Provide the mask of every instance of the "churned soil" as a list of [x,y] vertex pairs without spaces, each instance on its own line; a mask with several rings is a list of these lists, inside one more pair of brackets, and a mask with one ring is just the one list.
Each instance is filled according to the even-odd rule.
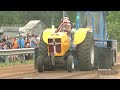
[[[97,70],[91,71],[83,71],[75,70],[71,73],[70,73],[65,70],[60,70],[50,71],[46,71],[42,73],[40,73],[36,70],[34,68],[34,64],[22,64],[10,66],[2,67],[0,67],[0,78],[3,79],[35,79],[33,78],[38,79],[57,79],[55,78],[60,79],[92,79],[90,78],[95,79],[104,79],[102,78],[109,79],[120,79],[120,63],[119,65],[120,61],[120,52],[117,52],[117,59],[116,63],[117,62],[115,66],[114,66],[112,71],[107,72],[107,75],[109,72],[109,76],[103,75],[103,71],[101,75]],[[99,77],[98,75],[99,73]]]

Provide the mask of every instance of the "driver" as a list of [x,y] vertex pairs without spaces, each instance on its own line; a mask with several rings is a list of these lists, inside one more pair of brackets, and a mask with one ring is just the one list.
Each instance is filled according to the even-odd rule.
[[71,26],[70,21],[68,17],[64,17],[61,21],[61,23],[57,31],[58,32],[67,32],[68,34],[69,35],[71,31]]

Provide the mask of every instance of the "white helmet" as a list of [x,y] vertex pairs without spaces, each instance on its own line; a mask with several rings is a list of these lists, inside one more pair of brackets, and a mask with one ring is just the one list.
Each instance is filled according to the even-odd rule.
[[65,17],[62,19],[69,19],[69,17]]

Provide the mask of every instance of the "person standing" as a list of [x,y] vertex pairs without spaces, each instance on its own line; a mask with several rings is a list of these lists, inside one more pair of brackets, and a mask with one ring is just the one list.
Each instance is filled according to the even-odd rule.
[[22,35],[21,34],[18,40],[18,44],[19,48],[25,48],[25,43],[24,39]]
[[18,47],[18,43],[16,37],[14,37],[13,42],[13,49],[17,49]]
[[36,40],[35,35],[32,35],[30,42],[31,48],[37,48],[37,43],[38,45],[37,38]]
[[12,49],[13,47],[13,42],[12,37],[8,37],[6,43],[8,49]]
[[25,48],[30,48],[30,42],[29,38],[26,38],[25,41]]
[[[18,47],[18,43],[16,37],[14,37],[13,42],[13,49],[17,49]],[[13,55],[12,60],[15,61],[18,56],[17,55]]]
[[2,41],[4,43],[6,43],[6,36],[3,36]]
[[[18,44],[19,48],[25,48],[25,41],[22,35],[21,34],[18,40]],[[20,57],[21,62],[22,64],[24,60],[25,62],[25,54],[21,54]]]

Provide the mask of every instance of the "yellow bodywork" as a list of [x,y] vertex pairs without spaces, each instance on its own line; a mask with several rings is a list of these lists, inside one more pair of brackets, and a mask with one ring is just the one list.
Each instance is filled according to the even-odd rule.
[[[57,32],[59,33],[55,33],[49,36],[49,39],[58,39],[58,37],[61,41],[60,45],[61,43],[61,52],[60,53],[56,53],[53,55],[58,56],[64,56],[66,52],[67,52],[70,47],[70,40],[68,34],[67,36],[67,32]],[[49,51],[49,49],[48,50],[48,56],[50,54]],[[49,46],[48,44],[48,49],[49,47]]]
[[43,37],[42,37],[45,43],[48,44],[48,38],[51,34],[55,32],[55,30],[58,30],[56,28],[52,29],[53,28],[46,28],[48,29],[44,30],[43,35]]
[[[54,31],[58,29],[54,28],[56,29],[49,28],[47,29],[43,32],[43,38],[44,42],[48,45],[48,55],[50,55],[49,50],[49,46],[48,39],[54,39],[52,40],[59,38],[61,41],[60,45],[61,44],[60,46],[61,48],[61,52],[59,53],[54,53],[55,56],[64,56],[66,52],[67,52],[70,47],[70,40],[68,34],[67,36],[67,32],[63,32],[53,33],[56,32]],[[84,40],[86,37],[87,32],[92,30],[90,29],[92,28],[79,28],[79,29],[75,31],[74,36],[73,44],[75,45],[79,44],[84,41]]]
[[79,44],[84,41],[84,40],[86,37],[87,32],[91,30],[91,28],[79,28],[79,29],[75,31],[74,36],[74,42],[72,42],[76,45]]

